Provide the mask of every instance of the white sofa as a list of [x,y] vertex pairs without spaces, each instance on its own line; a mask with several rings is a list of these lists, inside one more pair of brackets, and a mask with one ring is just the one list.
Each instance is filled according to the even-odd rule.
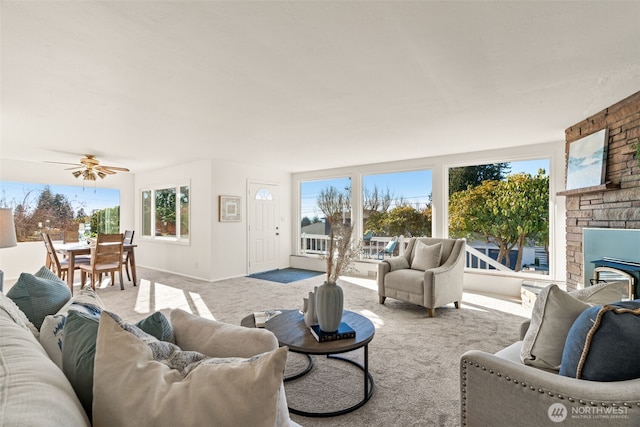
[[[49,357],[37,338],[38,332],[28,319],[8,297],[0,292],[0,426],[61,426],[70,427],[91,425],[87,415],[71,384],[61,369]],[[265,335],[268,331],[215,322],[208,325],[216,328],[215,333],[209,333],[206,339],[206,345],[217,347],[227,357],[237,354],[241,358],[278,349],[277,341]],[[143,399],[148,395],[146,405],[155,410],[154,406],[160,406],[166,394],[155,401],[147,402],[153,399],[153,392],[136,393],[129,388],[125,393]],[[274,412],[284,410],[286,414],[285,424],[299,426],[287,417],[284,387],[280,384],[283,399],[278,399],[278,408],[272,408]],[[93,404],[95,421],[96,408],[105,403],[113,404],[117,396],[113,395],[105,399],[94,399]],[[186,415],[198,409],[188,406],[193,396],[189,397],[179,411],[172,407],[173,412],[181,412]],[[284,422],[280,411],[275,424],[280,425]],[[184,392],[188,392],[184,384],[177,384]],[[144,408],[132,412],[144,412]],[[98,364],[98,351],[95,356]],[[96,376],[99,369],[96,363]],[[97,389],[94,383],[94,396]],[[129,352],[125,357],[132,357]],[[101,339],[101,331],[97,337]],[[247,408],[241,408],[246,412]]]

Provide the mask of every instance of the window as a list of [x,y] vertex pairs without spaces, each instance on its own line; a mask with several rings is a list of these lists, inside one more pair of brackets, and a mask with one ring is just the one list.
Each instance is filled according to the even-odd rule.
[[189,241],[190,222],[189,209],[189,186],[187,185],[173,187],[162,187],[151,189],[145,189],[141,191],[142,231],[143,237],[165,240],[182,241]]
[[301,241],[300,252],[308,254],[323,254],[326,249],[326,244],[329,233],[329,227],[321,207],[322,202],[320,200],[322,195],[328,195],[329,190],[331,196],[338,196],[338,198],[331,197],[331,199],[341,200],[343,202],[339,208],[334,206],[329,206],[330,209],[340,209],[343,220],[347,222],[351,222],[351,182],[350,178],[337,178],[333,179],[310,181],[304,181],[300,183],[301,199],[301,210],[300,214],[301,222]]
[[86,237],[94,236],[100,233],[120,233],[120,191],[116,189],[96,188],[90,190],[80,186],[52,185],[20,182],[2,181],[0,185],[0,206],[13,209],[16,228],[17,242],[42,241],[42,233],[46,232],[50,234],[53,240],[62,240],[63,230],[78,230]]
[[491,265],[492,260],[502,265],[494,264],[491,268],[506,268],[516,272],[536,273],[545,275],[549,274],[549,189],[549,160],[524,161],[457,167],[449,169],[449,236],[454,237],[466,237],[469,246],[488,257],[471,266],[475,268],[484,268]]
[[369,175],[363,176],[363,193],[362,206],[363,230],[368,239],[369,235],[376,237],[392,237],[401,235],[405,237],[432,236],[432,205],[431,201],[432,179],[430,170],[412,171]]

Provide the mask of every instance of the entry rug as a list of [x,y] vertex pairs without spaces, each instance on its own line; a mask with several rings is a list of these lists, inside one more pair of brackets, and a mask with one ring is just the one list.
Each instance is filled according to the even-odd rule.
[[287,269],[274,270],[250,275],[246,277],[281,283],[285,284],[314,277],[325,273],[321,272],[291,268],[285,268]]

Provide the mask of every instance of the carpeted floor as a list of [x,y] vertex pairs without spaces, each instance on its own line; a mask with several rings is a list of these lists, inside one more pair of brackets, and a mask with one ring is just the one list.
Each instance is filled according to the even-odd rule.
[[287,268],[285,269],[273,270],[246,276],[251,278],[270,281],[285,284],[314,277],[319,275],[323,275],[324,273],[315,271],[291,268]]
[[[383,305],[379,304],[374,280],[347,277],[340,283],[344,290],[345,308],[368,317],[376,326],[376,334],[369,347],[370,370],[375,380],[375,393],[368,403],[354,412],[339,417],[311,418],[292,415],[292,419],[305,426],[459,426],[459,358],[466,350],[475,349],[494,352],[517,340],[518,325],[528,313],[517,304],[473,294],[465,294],[460,310],[454,309],[452,305],[436,310],[436,318],[428,318],[424,308],[390,299]],[[107,307],[130,321],[137,321],[157,309],[167,313],[170,309],[179,307],[205,317],[236,324],[249,313],[270,308],[301,308],[303,296],[325,280],[322,275],[287,285],[245,277],[210,283],[139,268],[140,285],[134,288],[128,282],[123,292],[116,286],[109,286],[98,291]],[[362,375],[346,363],[315,356],[316,368],[303,379],[285,383],[289,405],[305,410],[336,409],[335,402],[346,405],[362,398]],[[293,372],[305,361],[291,352],[286,371]],[[363,353],[359,349],[350,357],[361,358]]]

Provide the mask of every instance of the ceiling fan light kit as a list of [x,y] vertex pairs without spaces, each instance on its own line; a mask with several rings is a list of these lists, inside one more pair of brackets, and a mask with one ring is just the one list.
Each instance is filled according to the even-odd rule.
[[100,165],[98,160],[92,155],[87,154],[80,159],[80,165],[70,163],[54,162],[49,163],[56,163],[67,164],[77,166],[69,169],[84,169],[82,170],[76,170],[71,174],[76,178],[83,177],[83,180],[96,181],[97,176],[103,179],[108,175],[112,175],[119,171],[129,172],[129,169],[121,167],[109,166]]

